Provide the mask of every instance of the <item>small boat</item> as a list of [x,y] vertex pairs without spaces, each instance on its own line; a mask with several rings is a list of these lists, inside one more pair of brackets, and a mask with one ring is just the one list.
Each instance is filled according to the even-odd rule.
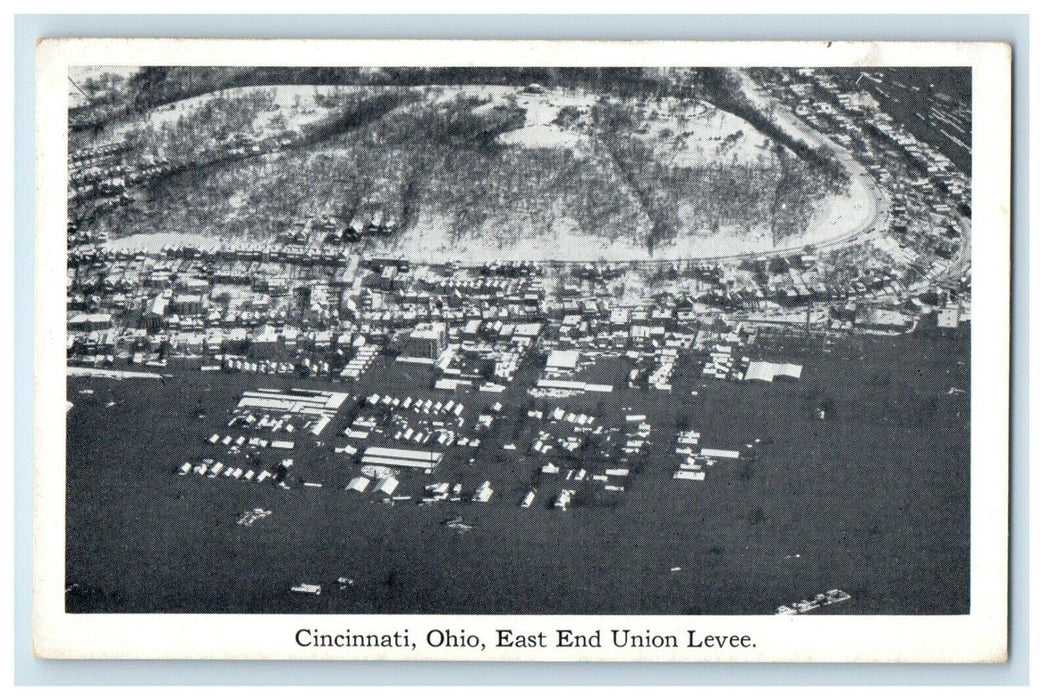
[[818,608],[843,602],[850,599],[850,595],[839,589],[831,589],[825,592],[817,594],[813,599],[793,603],[790,605],[782,605],[777,608],[776,615],[792,615],[805,613]]
[[444,522],[444,525],[449,528],[463,532],[467,532],[472,530],[474,526],[470,524],[465,523],[462,516],[457,516]]

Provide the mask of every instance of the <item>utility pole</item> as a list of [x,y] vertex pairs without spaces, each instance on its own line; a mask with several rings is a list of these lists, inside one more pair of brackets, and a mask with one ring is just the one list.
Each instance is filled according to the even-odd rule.
[[807,301],[806,320],[806,337],[807,345],[809,346],[810,337],[811,317],[812,301],[809,297]]

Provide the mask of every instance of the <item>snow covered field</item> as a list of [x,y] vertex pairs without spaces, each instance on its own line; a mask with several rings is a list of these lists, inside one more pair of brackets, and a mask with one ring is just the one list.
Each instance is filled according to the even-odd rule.
[[340,86],[280,85],[276,86],[256,86],[227,89],[190,98],[154,109],[149,114],[148,121],[152,128],[159,129],[199,110],[218,97],[229,99],[246,98],[255,95],[268,97],[271,104],[270,108],[260,112],[251,126],[253,132],[260,136],[269,136],[284,130],[300,131],[304,126],[325,120],[333,114],[335,107],[318,106],[317,97],[325,98],[342,93],[366,91],[370,88],[349,88]]

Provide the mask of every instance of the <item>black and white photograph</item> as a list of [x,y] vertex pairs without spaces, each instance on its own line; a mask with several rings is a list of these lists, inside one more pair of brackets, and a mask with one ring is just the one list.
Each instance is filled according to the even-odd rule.
[[[767,44],[754,61],[605,63],[485,61],[484,52],[453,63],[374,61],[366,51],[353,65],[309,64],[260,49],[253,63],[83,62],[74,54],[61,66],[64,140],[38,144],[63,153],[65,206],[63,218],[64,311],[47,343],[63,365],[64,414],[38,417],[37,439],[61,458],[47,492],[61,521],[49,524],[61,566],[47,579],[55,614],[75,625],[135,616],[262,622],[291,615],[284,653],[415,654],[593,652],[675,659],[704,644],[708,618],[795,626],[836,624],[835,618],[961,623],[979,615],[978,596],[993,596],[993,622],[1004,613],[1007,455],[996,420],[979,423],[977,411],[999,407],[1006,368],[975,370],[976,344],[1006,352],[1006,322],[987,312],[1007,295],[1006,266],[975,272],[984,249],[990,267],[1005,259],[1010,240],[996,182],[982,219],[972,181],[995,179],[1008,157],[979,154],[976,60],[821,61]],[[979,530],[995,543],[987,567],[975,562]],[[718,641],[746,654],[756,636]],[[983,431],[993,435],[979,462],[975,444]],[[480,631],[465,624],[503,618]]]

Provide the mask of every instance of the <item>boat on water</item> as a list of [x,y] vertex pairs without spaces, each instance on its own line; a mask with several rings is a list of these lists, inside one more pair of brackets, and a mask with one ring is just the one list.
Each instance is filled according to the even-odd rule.
[[782,605],[777,608],[776,615],[795,615],[805,613],[823,607],[843,602],[850,599],[850,595],[839,589],[831,589],[825,592],[817,594],[814,598],[793,603],[790,605]]
[[321,594],[321,586],[318,584],[301,583],[291,587],[291,592],[297,593],[319,595]]
[[445,526],[452,529],[463,532],[468,532],[472,530],[474,526],[464,521],[463,517],[458,515],[444,522]]

